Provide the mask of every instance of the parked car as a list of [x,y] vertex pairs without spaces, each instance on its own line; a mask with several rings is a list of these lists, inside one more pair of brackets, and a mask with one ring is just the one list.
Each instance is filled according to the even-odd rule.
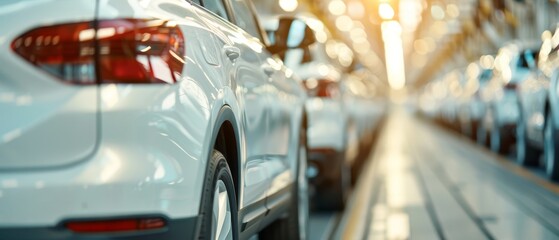
[[152,1],[120,1],[61,0],[57,1],[0,1],[0,19],[11,24],[1,24],[0,57],[0,172],[0,239],[246,239],[260,232],[261,239],[303,239],[306,235],[308,212],[306,170],[306,115],[304,108],[306,93],[294,75],[273,54],[288,48],[303,48],[315,42],[305,23],[289,18],[282,19],[275,44],[269,45],[248,0],[203,1],[162,0]]
[[525,43],[515,42],[506,45],[500,49],[495,59],[493,77],[481,93],[484,104],[485,113],[482,121],[482,125],[478,134],[478,139],[483,141],[488,138],[489,142],[480,142],[489,146],[492,151],[504,154],[509,154],[511,147],[515,142],[515,132],[517,122],[519,117],[518,98],[516,90],[519,84],[524,81],[530,72],[530,59],[534,59],[537,54],[539,46],[538,43]]
[[355,124],[358,142],[359,142],[358,153],[352,165],[352,182],[356,181],[361,169],[369,156],[373,143],[374,136],[379,128],[386,111],[387,105],[386,101],[387,97],[384,93],[388,86],[382,84],[381,80],[377,77],[370,70],[364,69],[358,69],[349,74],[343,79],[341,88],[346,108],[351,118]]
[[557,100],[556,84],[557,78],[557,61],[559,61],[557,54],[557,48],[559,45],[559,32],[557,29],[552,38],[544,39],[539,53],[538,66],[526,80],[520,84],[518,88],[520,116],[517,126],[517,162],[522,165],[531,166],[536,166],[540,164],[540,154],[544,151],[544,159],[543,163],[548,177],[553,180],[559,180],[559,164],[556,164],[558,157],[556,144],[558,140],[556,119],[558,119],[556,106]]
[[[305,49],[291,49],[281,54],[284,63],[298,75],[302,80],[301,84],[306,88],[308,97],[305,106],[308,118],[308,129],[307,133],[309,150],[309,178],[312,188],[313,202],[317,208],[327,210],[339,210],[344,208],[351,186],[351,170],[353,162],[358,152],[357,128],[351,117],[345,104],[341,88],[343,72],[337,65],[334,59],[330,58],[326,53],[325,44],[330,37],[327,29],[318,19],[304,14],[297,17],[308,23],[316,36],[323,36],[323,38]],[[268,21],[266,25],[269,33],[273,39],[277,39],[277,21]]]
[[459,108],[459,114],[461,132],[475,141],[477,138],[477,134],[484,110],[484,106],[481,97],[481,92],[487,85],[492,76],[492,68],[489,66],[484,66],[478,61],[468,64],[465,75],[465,81],[463,85],[463,91],[461,97],[461,102]]

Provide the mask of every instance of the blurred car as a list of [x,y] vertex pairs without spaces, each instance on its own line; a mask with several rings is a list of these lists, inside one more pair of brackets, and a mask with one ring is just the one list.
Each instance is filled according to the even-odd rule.
[[364,69],[359,69],[345,76],[341,84],[345,105],[356,127],[357,137],[359,144],[358,154],[352,165],[352,181],[355,182],[361,168],[369,156],[373,143],[373,139],[386,111],[387,103],[387,98],[383,90],[388,87],[383,85],[380,79],[373,74],[370,70]]
[[[485,112],[482,120],[481,127],[478,132],[478,139],[482,141],[481,143],[489,146],[492,151],[503,154],[509,154],[511,147],[515,142],[515,132],[516,126],[519,116],[517,88],[520,83],[526,79],[530,72],[530,60],[536,58],[539,46],[537,42],[531,43],[512,42],[506,45],[499,50],[494,63],[493,77],[482,90],[481,94],[485,107]],[[486,139],[490,140],[487,142],[483,141]]]
[[557,145],[559,140],[557,120],[559,120],[557,108],[557,79],[559,59],[557,55],[557,51],[559,44],[559,30],[556,30],[553,36],[544,40],[540,49],[537,64],[538,68],[523,82],[518,86],[520,117],[517,126],[517,162],[522,165],[535,166],[540,164],[540,155],[543,149],[544,155],[544,159],[543,164],[545,168],[546,175],[553,180],[559,180],[559,166],[558,162],[559,156]]
[[[142,1],[120,1],[61,0],[57,1],[0,1],[0,19],[11,24],[1,24],[0,59],[0,137],[0,183],[0,239],[199,239],[246,239],[259,232],[262,239],[297,239],[306,237],[308,213],[306,170],[306,122],[304,108],[306,94],[299,81],[271,54],[286,48],[305,47],[315,41],[304,23],[287,18],[280,21],[280,38],[274,46],[268,45],[249,2],[245,0],[190,2],[179,0]],[[284,42],[297,33],[298,42]]]
[[[466,135],[475,140],[477,139],[477,133],[484,111],[484,106],[480,95],[481,91],[488,83],[492,76],[492,70],[491,65],[484,65],[478,61],[469,64],[466,70],[465,77],[465,82],[462,87],[463,89],[461,97],[461,101],[458,112],[461,132]],[[481,58],[492,57],[488,55]]]
[[[331,39],[328,31],[322,22],[311,16],[300,14],[298,18],[304,20],[311,28],[318,41],[305,49],[290,49],[281,54],[284,63],[298,75],[302,80],[301,84],[306,88],[308,96],[305,106],[308,118],[308,132],[307,130],[309,153],[309,179],[312,188],[313,202],[317,208],[328,210],[343,210],[351,188],[351,168],[358,151],[357,127],[353,121],[346,105],[341,88],[343,73],[336,60],[329,57],[326,51],[326,45]],[[267,29],[272,39],[277,39],[277,22],[268,16]]]
[[464,72],[462,68],[457,68],[450,71],[443,76],[440,83],[442,87],[446,88],[444,95],[441,100],[439,112],[439,117],[443,124],[455,130],[460,130],[459,112],[459,108],[461,101],[461,97],[463,89],[464,76]]

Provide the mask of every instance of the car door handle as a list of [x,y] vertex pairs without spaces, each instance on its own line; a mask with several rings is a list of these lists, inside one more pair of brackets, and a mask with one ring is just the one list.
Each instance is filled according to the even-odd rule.
[[261,67],[264,73],[269,76],[273,75],[273,74],[275,71],[274,67],[271,65],[266,63],[261,66]]
[[232,61],[237,60],[235,59],[239,58],[241,53],[239,48],[232,46],[225,46],[224,49],[226,56]]

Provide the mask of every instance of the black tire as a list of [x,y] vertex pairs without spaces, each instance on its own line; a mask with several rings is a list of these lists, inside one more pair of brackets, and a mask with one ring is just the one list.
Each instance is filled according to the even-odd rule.
[[[300,141],[302,145],[300,151],[304,152],[299,154],[296,183],[296,187],[293,188],[291,197],[290,208],[287,217],[278,219],[264,229],[259,234],[259,239],[283,240],[286,239],[308,239],[309,228],[308,227],[309,205],[308,200],[308,181],[306,177],[307,155],[308,151],[306,137],[306,132],[304,128],[302,128]],[[307,189],[302,191],[306,192],[306,197],[302,197],[308,202],[302,204],[306,204],[306,207],[300,208],[301,195],[299,193],[300,187]],[[304,223],[300,224],[299,211],[305,211],[306,219],[303,219]],[[306,186],[301,186],[300,180],[306,181]],[[304,153],[304,157],[300,155]],[[303,227],[299,226],[303,224]]]
[[513,137],[512,134],[508,134],[508,132],[503,128],[502,128],[495,122],[491,130],[490,137],[490,148],[493,152],[505,155],[510,153],[511,146],[513,142],[511,138]]
[[555,129],[553,125],[553,118],[551,113],[547,113],[544,131],[544,153],[545,171],[548,178],[553,181],[559,181],[559,130]]
[[470,125],[470,129],[471,129],[469,137],[473,140],[477,140],[477,137],[479,125],[479,121],[475,120],[474,120],[469,123]]
[[338,168],[339,172],[336,177],[332,179],[332,186],[320,186],[320,188],[315,196],[317,208],[321,210],[332,211],[342,211],[345,207],[347,200],[349,196],[349,192],[351,188],[351,169],[349,165],[345,160],[342,154],[338,160],[339,162]]
[[200,211],[201,226],[200,229],[199,239],[212,239],[213,232],[212,227],[213,218],[212,214],[215,191],[214,192],[219,180],[224,183],[229,197],[229,201],[232,223],[232,233],[233,239],[239,239],[238,208],[233,178],[227,162],[224,156],[218,150],[213,150],[211,157],[208,163],[206,178],[204,184],[202,200]]
[[472,130],[472,125],[470,121],[466,121],[468,122],[461,122],[460,125],[460,131],[459,131],[461,134],[466,136],[469,137],[473,135]]
[[531,145],[527,138],[525,122],[521,114],[520,120],[517,124],[516,131],[516,160],[519,165],[526,166],[536,166],[539,162],[539,157],[541,153],[538,149]]
[[482,146],[489,147],[489,135],[487,132],[487,127],[486,129],[485,125],[481,125],[481,126],[477,128],[476,139],[477,143]]

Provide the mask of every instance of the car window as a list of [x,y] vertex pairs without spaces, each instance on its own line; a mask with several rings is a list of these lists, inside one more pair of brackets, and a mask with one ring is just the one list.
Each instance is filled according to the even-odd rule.
[[235,21],[237,25],[251,35],[258,38],[263,41],[260,29],[257,22],[255,17],[252,12],[247,2],[243,0],[231,0],[233,10],[235,17]]
[[224,19],[229,19],[225,5],[223,1],[221,0],[202,0],[203,7],[221,17]]
[[530,50],[526,50],[520,56],[518,62],[518,66],[522,68],[529,68],[533,66],[535,66],[538,56],[538,52],[536,51]]

